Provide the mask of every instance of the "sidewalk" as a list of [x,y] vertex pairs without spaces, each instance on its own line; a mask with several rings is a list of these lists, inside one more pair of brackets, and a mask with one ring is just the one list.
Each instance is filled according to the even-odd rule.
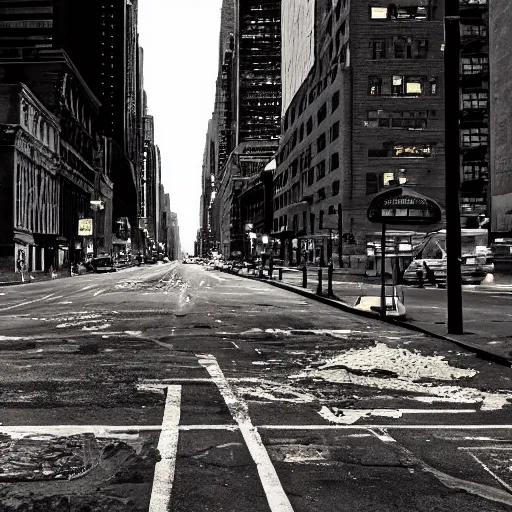
[[[506,285],[463,286],[464,318],[464,335],[448,335],[446,323],[446,290],[435,288],[420,289],[413,287],[403,286],[407,316],[405,321],[398,321],[388,318],[380,320],[439,338],[451,341],[487,359],[491,359],[505,365],[512,366],[512,292],[512,286]],[[283,281],[278,280],[278,269],[274,268],[273,279],[264,278],[269,284],[295,292],[307,297],[355,314],[376,319],[381,319],[377,314],[362,311],[352,307],[359,295],[380,295],[380,278],[367,278],[335,272],[333,283],[335,299],[327,297],[327,269],[323,268],[323,296],[316,295],[318,284],[318,269],[308,269],[308,278],[307,289],[302,288],[302,272],[295,269],[283,268]],[[258,275],[237,274],[241,276],[259,280]],[[265,276],[268,276],[268,269],[265,269]]]

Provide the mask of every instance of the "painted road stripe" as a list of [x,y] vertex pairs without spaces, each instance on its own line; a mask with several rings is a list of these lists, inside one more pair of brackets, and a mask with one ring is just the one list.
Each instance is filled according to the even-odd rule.
[[155,466],[152,492],[149,509],[149,512],[168,512],[170,504],[171,495],[175,472],[177,450],[178,446],[181,399],[181,386],[166,386],[167,394],[161,432],[158,445],[158,449],[162,458]]
[[102,289],[98,291],[93,294],[94,298],[95,297],[108,290],[109,289]]
[[43,301],[52,297],[56,294],[52,293],[41,298],[30,301],[29,301],[11,306],[4,308],[0,309],[0,311],[5,311],[31,304],[38,302]]
[[220,277],[215,275],[216,274],[209,274],[210,276],[211,277],[219,281],[219,282],[223,282],[227,280],[225,279]]
[[282,487],[277,474],[266,449],[257,430],[253,425],[248,412],[248,407],[245,401],[236,396],[213,355],[198,355],[199,363],[206,369],[217,386],[238,426],[257,468],[263,488],[266,494],[271,512],[294,512],[291,504]]
[[[478,463],[482,466],[485,471],[486,471],[495,479],[505,488],[510,492],[512,492],[512,487],[510,486],[490,469],[490,468],[475,455],[469,451],[469,455]],[[488,447],[489,451],[493,449],[492,447]]]
[[260,425],[256,428],[266,430],[303,430],[307,431],[322,430],[365,430],[378,428],[402,430],[490,430],[508,430],[512,429],[512,425],[458,425],[454,424],[448,425],[440,424],[428,425],[406,425],[398,424],[379,424],[357,425]]

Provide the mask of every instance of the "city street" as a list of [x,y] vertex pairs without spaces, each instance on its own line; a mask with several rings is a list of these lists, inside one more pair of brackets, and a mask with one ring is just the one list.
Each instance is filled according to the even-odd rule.
[[[247,512],[404,511],[506,511],[512,507],[512,426],[511,417],[512,381],[510,368],[482,360],[450,343],[367,318],[351,315],[260,281],[175,263],[0,288],[0,511],[94,512],[99,511]],[[434,295],[438,290],[417,290]]]

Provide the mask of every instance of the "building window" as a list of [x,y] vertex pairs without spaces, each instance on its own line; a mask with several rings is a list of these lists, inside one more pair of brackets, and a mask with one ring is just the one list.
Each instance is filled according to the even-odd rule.
[[310,168],[307,172],[307,184],[308,186],[312,186],[314,182],[314,168]]
[[[319,229],[323,229],[323,228],[324,211],[320,210],[319,215]],[[325,200],[325,197],[324,198]]]
[[384,20],[388,18],[388,8],[386,7],[372,7],[374,6],[370,7],[370,18],[374,20]]
[[326,199],[326,195],[325,188],[320,188],[318,191],[318,199],[319,201],[324,200]]
[[339,168],[339,153],[335,152],[337,153],[333,153],[330,158],[330,170],[331,172]]
[[299,142],[303,142],[302,141],[304,137],[304,126],[303,122],[300,126],[299,131]]
[[477,127],[473,128],[465,128],[461,130],[461,137],[462,145],[466,147],[479,146],[483,145],[487,145],[488,139],[489,129],[485,127]]
[[380,96],[382,93],[382,78],[380,77],[375,76],[371,76],[369,77],[368,86],[368,94],[374,96]]
[[394,57],[396,59],[412,59],[412,41],[410,38],[404,39],[406,38],[396,38],[393,43]]
[[320,108],[317,113],[318,125],[320,125],[326,117],[327,113],[327,107],[325,102]]
[[416,49],[415,58],[422,59],[426,59],[428,56],[428,40],[424,39],[416,41]]
[[331,126],[330,131],[330,142],[332,142],[335,140],[339,137],[339,121],[337,121]]
[[325,149],[326,145],[326,137],[325,133],[324,133],[320,135],[317,140],[317,153],[319,153]]
[[335,196],[339,194],[340,186],[340,182],[341,181],[337,180],[332,183],[332,195]]
[[313,126],[313,124],[312,117],[310,117],[307,122],[306,127],[306,134],[308,135],[312,132]]
[[401,112],[391,112],[391,128],[397,128],[413,130],[421,130],[427,128],[427,111],[405,111]]
[[463,109],[487,109],[488,105],[488,92],[476,92],[474,93],[463,93],[462,96],[463,105]]
[[325,160],[323,160],[317,164],[317,180],[319,180],[325,177]]
[[303,232],[307,232],[307,214],[304,210],[302,213],[302,229],[305,231]]
[[366,173],[366,195],[370,195],[375,194],[379,192],[383,189],[392,185],[397,182],[394,180],[398,179],[398,184],[405,184],[408,180],[404,177],[395,177],[395,174],[392,172],[386,172],[382,173]]
[[386,39],[375,39],[370,42],[370,59],[377,60],[386,59],[387,55],[386,54]]
[[403,158],[427,158],[435,156],[435,144],[411,144],[394,143],[390,144],[385,144],[383,148],[379,149],[368,149],[368,158],[392,158],[396,157]]
[[331,107],[331,112],[335,112],[339,105],[340,94],[339,91],[337,91],[333,94],[332,98]]
[[486,73],[488,70],[488,56],[472,56],[470,57],[462,57],[461,61],[462,65],[462,75],[473,75],[482,73]]
[[315,230],[315,215],[314,213],[310,213],[310,233],[313,234],[314,234]]

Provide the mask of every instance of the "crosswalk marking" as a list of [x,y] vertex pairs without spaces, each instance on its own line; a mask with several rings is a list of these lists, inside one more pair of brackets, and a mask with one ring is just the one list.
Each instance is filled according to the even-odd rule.
[[158,449],[162,459],[155,465],[155,469],[153,483],[149,512],[167,512],[169,508],[171,495],[175,472],[179,432],[178,426],[180,420],[181,398],[181,386],[166,386],[167,393],[161,432],[158,445]]
[[291,504],[282,486],[278,476],[261,438],[257,430],[253,425],[248,412],[248,406],[242,399],[236,396],[213,355],[198,355],[199,363],[207,370],[213,381],[217,386],[227,405],[233,418],[237,423],[249,451],[257,467],[258,473],[270,507],[271,512],[294,512]]

